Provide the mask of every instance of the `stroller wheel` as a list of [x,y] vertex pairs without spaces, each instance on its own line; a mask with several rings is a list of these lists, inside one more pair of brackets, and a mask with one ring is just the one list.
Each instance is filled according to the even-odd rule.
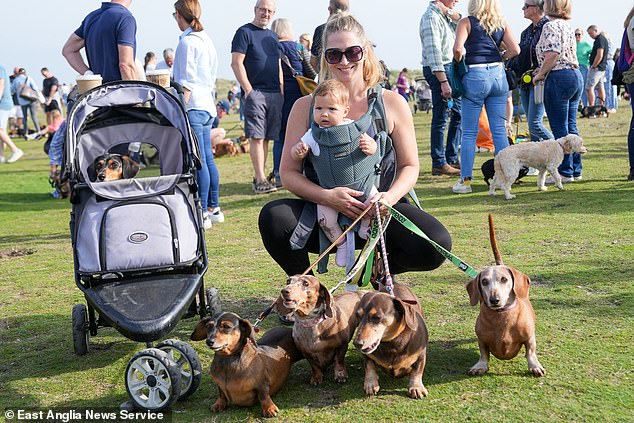
[[167,353],[155,348],[149,348],[141,351],[133,356],[126,367],[125,378],[126,391],[136,407],[142,410],[160,411],[169,407],[179,398],[181,390],[181,376],[178,365],[169,358]]
[[76,304],[72,309],[72,329],[74,353],[81,356],[87,354],[88,350],[89,335],[87,313],[85,304]]
[[219,293],[218,288],[213,287],[209,287],[205,289],[205,294],[207,306],[207,311],[210,317],[214,317],[222,313],[222,307],[220,301]]
[[201,362],[197,354],[189,344],[175,339],[168,339],[157,344],[156,348],[165,352],[170,360],[172,360],[180,368],[181,384],[181,392],[178,400],[181,401],[187,398],[197,390],[200,384],[202,376],[201,372],[202,368]]

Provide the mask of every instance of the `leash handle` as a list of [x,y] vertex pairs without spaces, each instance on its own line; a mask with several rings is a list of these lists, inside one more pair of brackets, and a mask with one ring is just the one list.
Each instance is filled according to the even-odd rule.
[[383,262],[385,271],[385,287],[387,292],[392,296],[394,296],[393,289],[393,281],[390,273],[389,266],[387,258],[387,254],[384,236],[384,231],[381,219],[379,204],[377,201],[375,205],[377,224],[378,222],[381,249],[382,257]]
[[320,256],[300,275],[303,276],[309,273],[336,245],[340,243],[343,238],[349,233],[371,209],[373,204],[370,204],[342,233],[329,247],[320,254]]

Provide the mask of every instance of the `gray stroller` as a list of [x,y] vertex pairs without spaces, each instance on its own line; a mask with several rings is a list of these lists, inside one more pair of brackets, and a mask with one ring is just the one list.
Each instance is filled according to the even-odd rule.
[[[134,355],[126,367],[125,384],[133,406],[144,410],[161,410],[190,395],[198,388],[201,378],[201,363],[195,352],[187,343],[177,340],[165,340],[153,347],[152,343],[167,335],[189,310],[202,316],[211,312],[209,304],[217,304],[217,289],[204,290],[203,277],[208,267],[204,238],[201,206],[197,191],[195,169],[200,168],[199,147],[187,120],[180,96],[173,88],[165,89],[155,84],[135,81],[119,81],[102,85],[80,96],[68,116],[64,172],[69,176],[72,208],[70,226],[74,258],[75,281],[88,303],[74,305],[72,312],[74,350],[79,356],[88,353],[89,336],[97,336],[97,328],[111,326],[131,340],[146,343],[147,348]],[[125,152],[134,144],[159,156],[160,164],[146,167],[134,178],[103,181],[96,177],[95,159],[106,153]]]

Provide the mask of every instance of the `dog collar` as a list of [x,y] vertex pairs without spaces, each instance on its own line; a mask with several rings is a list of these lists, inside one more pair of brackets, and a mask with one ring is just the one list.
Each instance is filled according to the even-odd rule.
[[295,320],[295,324],[297,324],[302,327],[312,327],[317,325],[322,322],[326,319],[325,315],[322,311],[316,318],[301,320],[303,319],[297,319]]
[[502,312],[507,311],[513,308],[517,305],[517,300],[514,300],[511,304],[502,308],[498,309],[491,309],[497,312]]

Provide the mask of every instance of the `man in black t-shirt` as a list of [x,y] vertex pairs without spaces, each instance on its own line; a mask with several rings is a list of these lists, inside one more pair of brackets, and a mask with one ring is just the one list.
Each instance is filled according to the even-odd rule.
[[[310,63],[317,73],[320,69],[321,56],[323,52],[322,38],[325,24],[321,24],[315,30],[313,36],[313,43],[311,49],[311,54]],[[349,8],[349,0],[330,0],[328,9],[329,13],[329,17],[338,12],[346,12]]]
[[43,86],[42,93],[45,99],[44,106],[44,110],[46,115],[47,125],[51,125],[53,121],[52,114],[52,110],[59,110],[61,111],[59,103],[57,99],[59,95],[58,93],[59,83],[58,79],[45,67],[41,69],[41,73],[45,79],[43,81]]
[[608,55],[608,41],[604,34],[599,29],[595,24],[588,27],[587,32],[594,41],[593,48],[589,58],[590,66],[588,73],[585,87],[587,94],[589,106],[595,105],[595,86],[597,91],[599,102],[601,105],[605,104],[605,96],[604,81]]

